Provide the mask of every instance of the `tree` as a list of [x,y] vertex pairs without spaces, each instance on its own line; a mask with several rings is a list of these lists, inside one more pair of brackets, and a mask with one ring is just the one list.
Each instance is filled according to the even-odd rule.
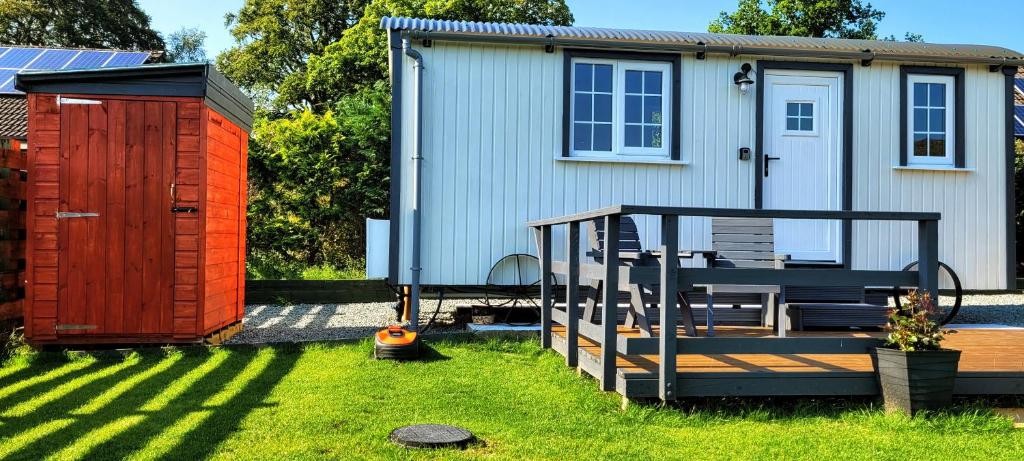
[[[305,107],[321,112],[330,108],[339,96],[354,91],[355,87],[371,85],[387,75],[386,33],[379,29],[380,17],[387,15],[396,15],[481,21],[521,22],[567,25],[572,23],[573,18],[563,0],[247,0],[239,12],[226,16],[226,22],[237,44],[217,57],[218,68],[234,81],[252,93],[274,93],[273,108],[282,113],[289,108]],[[313,66],[317,66],[317,75],[310,75]]]
[[0,0],[0,38],[0,43],[41,46],[107,48],[139,50],[164,50],[164,43],[159,34],[150,27],[150,18],[139,6],[135,0]]
[[308,87],[316,92],[329,94],[348,93],[369,82],[386,79],[388,73],[387,54],[387,33],[378,26],[383,16],[405,16],[468,21],[524,23],[551,25],[571,25],[574,19],[564,0],[377,0],[367,6],[363,18],[347,32],[342,39],[328,47],[323,54],[310,58]]
[[205,62],[207,58],[204,45],[207,34],[198,28],[182,28],[168,36],[165,58],[169,62],[183,63],[190,62]]
[[[924,42],[923,36],[920,34],[908,32],[905,33],[903,41],[908,42],[915,43],[919,43]],[[882,38],[882,40],[889,41],[898,41],[894,34],[887,37]]]
[[342,98],[332,109],[320,114],[307,109],[296,110],[287,117],[274,120],[260,119],[254,129],[250,157],[250,221],[248,236],[253,272],[266,277],[293,277],[305,267],[326,266],[351,268],[359,265],[365,243],[365,217],[384,215],[388,204],[389,152],[389,131],[378,127],[389,127],[389,90],[386,85],[378,84]]
[[306,89],[306,64],[310,57],[318,55],[330,44],[340,39],[345,31],[361,17],[367,0],[247,0],[238,13],[226,15],[225,23],[238,44],[217,56],[218,68],[236,83],[253,92],[264,92],[276,95],[273,102],[277,109],[282,110],[291,107],[329,107],[331,95],[313,93]]
[[387,32],[379,28],[381,16],[410,16],[481,21],[525,22],[565,25],[574,20],[563,0],[374,0],[370,2],[331,0],[248,0],[239,13],[226,18],[238,45],[217,57],[218,67],[257,98],[270,94],[272,101],[260,109],[250,146],[249,181],[249,258],[252,275],[278,277],[294,276],[304,266],[354,267],[361,260],[365,243],[365,218],[388,216],[390,170],[390,89],[387,77]]
[[719,17],[709,25],[709,32],[755,35],[769,35],[819,37],[831,37],[857,39],[877,39],[877,25],[885,16],[884,12],[874,9],[870,3],[864,3],[860,0],[767,0],[765,4],[760,0],[739,0],[738,8],[734,13],[721,12]]

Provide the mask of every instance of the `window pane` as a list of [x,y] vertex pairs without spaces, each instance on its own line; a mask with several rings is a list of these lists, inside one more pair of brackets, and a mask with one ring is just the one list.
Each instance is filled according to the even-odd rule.
[[574,98],[574,119],[577,121],[592,121],[592,100],[593,96],[591,94],[577,93]]
[[662,97],[658,96],[644,96],[644,123],[662,123]]
[[627,70],[625,73],[625,91],[628,93],[642,93],[642,72],[640,71]]
[[924,132],[928,131],[928,109],[913,109],[913,130],[916,132]]
[[625,123],[641,123],[643,115],[642,96],[625,96]]
[[788,116],[798,116],[799,114],[799,104],[797,103],[787,103],[787,112],[786,112]]
[[661,127],[657,126],[644,126],[644,147],[659,148],[662,146],[662,142]]
[[594,91],[601,92],[605,92],[609,93],[612,92],[612,65],[594,65]]
[[927,97],[928,85],[924,83],[914,83],[914,87],[913,92],[914,96],[913,105],[916,106],[927,106],[928,102]]
[[803,117],[805,118],[801,118],[800,129],[802,131],[813,131],[813,118],[807,117]]
[[929,106],[934,107],[945,107],[945,101],[946,85],[939,83],[933,83],[929,85]]
[[654,71],[644,72],[644,92],[647,94],[662,94],[662,72]]
[[574,150],[580,150],[587,151],[591,150],[591,125],[586,123],[574,123]]
[[913,153],[914,156],[928,156],[927,145],[927,135],[923,134],[914,134]]
[[640,125],[625,125],[625,138],[624,142],[627,147],[642,147],[642,130]]
[[800,104],[801,108],[801,115],[805,117],[809,117],[813,116],[813,104],[809,103],[802,103]]
[[930,147],[929,152],[930,156],[935,157],[942,157],[946,155],[946,144],[945,135],[941,134],[933,134],[929,136],[929,141]]
[[799,130],[799,118],[795,117],[787,117],[786,122],[786,129],[791,131],[795,131]]
[[593,99],[594,105],[594,120],[604,122],[612,122],[612,95],[608,94],[595,94]]
[[587,64],[575,64],[575,91],[592,91],[592,71],[593,65]]
[[932,132],[945,133],[945,109],[930,109],[929,127],[929,131]]
[[610,152],[612,143],[612,124],[593,124],[593,131],[594,137],[592,151],[603,151]]

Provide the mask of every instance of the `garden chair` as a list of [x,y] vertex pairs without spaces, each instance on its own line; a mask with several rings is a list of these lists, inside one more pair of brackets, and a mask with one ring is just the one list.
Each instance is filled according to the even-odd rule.
[[[646,285],[632,284],[629,291],[629,305],[624,322],[626,326],[639,328],[641,335],[649,337],[652,333],[651,323],[652,313],[647,309],[659,303],[660,286],[655,284]],[[655,252],[645,251],[642,246],[636,224],[630,216],[623,216],[620,221],[619,246],[621,264],[638,267],[659,267],[661,255]],[[603,263],[604,219],[596,219],[588,227],[588,238],[590,249],[586,254],[594,259],[599,264]],[[593,323],[598,321],[597,301],[602,288],[602,281],[591,281],[583,315],[585,319]],[[688,336],[697,336],[692,310],[684,292],[680,291],[677,295],[677,303],[680,308],[682,324]],[[677,258],[692,258],[695,253],[689,252],[680,252]],[[619,302],[615,300],[605,302]]]

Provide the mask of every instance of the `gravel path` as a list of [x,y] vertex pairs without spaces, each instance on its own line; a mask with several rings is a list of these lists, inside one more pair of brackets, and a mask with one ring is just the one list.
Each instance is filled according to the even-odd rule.
[[[230,340],[228,344],[254,344],[278,342],[292,342],[366,338],[377,330],[394,322],[396,317],[393,303],[359,303],[347,304],[250,305],[246,307],[243,331]],[[1024,294],[966,295],[954,324],[995,324],[1024,327]],[[469,304],[471,300],[448,300],[443,302],[435,324],[429,333],[440,333],[464,330],[461,326],[452,324],[452,315],[457,305]],[[436,300],[424,300],[421,315],[421,326],[428,322],[436,307]],[[942,297],[941,304],[946,305],[952,304],[952,298]]]
[[[278,342],[294,342],[366,338],[381,328],[394,323],[397,318],[393,303],[380,302],[374,303],[330,304],[262,305],[247,305],[243,324],[243,331],[229,340],[227,344],[256,344]],[[452,316],[457,305],[466,304],[467,300],[449,300],[443,302],[434,325],[427,334],[459,331],[463,328],[452,325]],[[435,300],[424,300],[421,309],[421,325],[425,325],[433,314],[437,305]]]

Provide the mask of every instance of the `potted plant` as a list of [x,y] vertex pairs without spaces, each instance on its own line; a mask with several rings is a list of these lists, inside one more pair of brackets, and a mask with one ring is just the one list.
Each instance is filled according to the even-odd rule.
[[929,294],[912,291],[908,296],[907,312],[894,309],[890,312],[887,327],[888,335],[884,346],[875,349],[876,368],[886,409],[890,411],[902,411],[911,415],[921,410],[933,410],[949,406],[952,402],[953,390],[957,373],[960,351],[944,349],[940,345],[947,331],[931,319],[936,310]]

